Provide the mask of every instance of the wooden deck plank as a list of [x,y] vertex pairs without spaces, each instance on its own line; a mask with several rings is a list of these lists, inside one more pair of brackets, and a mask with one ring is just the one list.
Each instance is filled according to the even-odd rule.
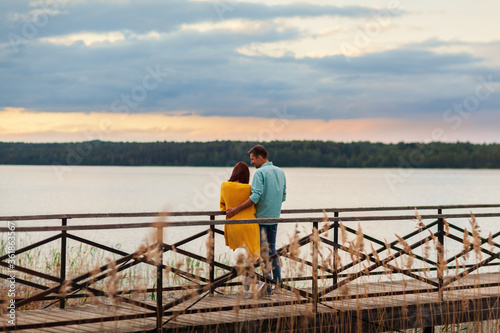
[[[53,314],[50,311],[33,313],[21,313],[26,311],[20,311],[16,316],[17,319],[16,326],[28,325],[37,324],[46,324],[61,321],[61,317]],[[39,311],[41,310],[36,310]],[[33,311],[28,311],[31,312]]]
[[[39,328],[41,329],[33,330],[29,330],[32,332],[37,332],[50,333],[54,333],[61,332],[61,330],[56,328]],[[23,333],[26,332],[28,331],[23,331]]]
[[[138,331],[146,329],[151,329],[155,327],[156,319],[154,318],[150,319],[140,318],[142,319],[119,321],[112,321],[97,323],[89,323],[76,325],[60,326],[55,327],[52,329],[44,329],[53,332],[76,332],[74,331],[83,332],[123,332],[127,331],[132,332]],[[96,306],[94,307],[87,307],[83,309],[72,309],[69,311],[55,309],[51,311],[51,319],[57,318],[61,321],[75,319],[75,318],[68,317],[68,313],[61,317],[61,312],[69,312],[73,315],[77,315],[78,319],[97,318],[124,314],[121,308],[114,311],[110,308],[108,308],[103,312],[101,314],[97,313],[101,307]],[[132,312],[128,312],[125,314],[129,314]]]
[[[103,329],[112,330],[116,328],[116,332],[132,331],[136,331],[143,330],[149,327],[150,329],[155,327],[154,322],[155,324],[156,319],[154,318],[152,319],[153,325],[151,328],[151,320],[148,321],[148,318],[138,318],[132,320],[114,321],[110,321],[99,323],[100,327]],[[123,303],[115,307],[105,308],[101,315],[102,316],[114,316],[135,314],[144,313],[143,309]],[[86,327],[84,328],[93,327],[97,324],[83,324],[78,327]],[[94,308],[88,308],[84,310],[91,313],[95,313],[96,309]]]
[[[67,311],[60,309],[51,309],[50,311],[46,311],[37,315],[45,315],[49,320],[45,323],[54,322],[59,322],[63,321],[74,320],[78,317],[78,319],[89,318],[84,314],[83,309],[77,309],[80,311],[73,310]],[[72,332],[70,326],[58,326],[51,328],[45,328],[49,331],[55,332],[59,332],[63,331]],[[80,332],[94,332],[97,327],[93,328],[84,327],[77,330]]]
[[49,333],[68,332],[70,331],[65,327],[54,327],[52,328],[42,328],[31,330],[24,330],[21,332],[25,333],[30,332],[36,333],[38,332]]
[[42,312],[38,312],[33,310],[31,311],[17,311],[16,314],[16,324],[19,325],[30,324],[32,323],[43,322],[47,319],[47,315]]

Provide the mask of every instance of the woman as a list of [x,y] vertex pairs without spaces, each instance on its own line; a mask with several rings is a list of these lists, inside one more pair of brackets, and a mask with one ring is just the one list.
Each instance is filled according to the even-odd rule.
[[[250,173],[249,168],[244,162],[238,162],[235,166],[229,180],[222,183],[221,188],[220,205],[220,209],[225,212],[227,208],[237,206],[247,199],[248,199],[251,193],[251,187],[249,184]],[[256,223],[249,224],[239,224],[225,225],[224,229],[225,239],[225,244],[234,250],[241,247],[245,248],[249,256],[257,259],[260,255],[260,236],[259,225]],[[230,219],[251,219],[255,218],[255,206],[251,205],[234,216]]]

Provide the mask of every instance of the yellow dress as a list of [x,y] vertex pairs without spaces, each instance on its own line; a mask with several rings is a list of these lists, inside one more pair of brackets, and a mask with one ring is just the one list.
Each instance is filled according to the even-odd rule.
[[[225,244],[234,250],[240,247],[244,247],[248,249],[250,255],[257,258],[260,254],[260,232],[258,223],[253,223],[251,224],[239,224],[225,225],[224,229],[225,237]],[[251,193],[251,185],[235,182],[223,182],[221,186],[220,209],[224,211],[231,207],[236,207],[247,199]],[[241,211],[230,219],[246,219],[255,218],[255,206],[251,204],[251,206]]]

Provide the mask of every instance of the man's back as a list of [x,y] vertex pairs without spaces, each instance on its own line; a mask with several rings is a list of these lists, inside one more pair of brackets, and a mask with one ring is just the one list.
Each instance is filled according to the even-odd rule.
[[252,192],[250,199],[256,204],[256,218],[279,218],[280,216],[282,203],[286,198],[286,178],[283,170],[273,165],[272,162],[267,162],[257,169],[252,182]]

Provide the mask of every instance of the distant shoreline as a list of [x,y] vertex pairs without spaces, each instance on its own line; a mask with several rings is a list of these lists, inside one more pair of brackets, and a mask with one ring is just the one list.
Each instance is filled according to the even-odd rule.
[[[26,143],[0,142],[0,165],[107,166],[170,166],[203,167],[229,167],[241,160],[249,164],[248,150],[258,142],[242,141],[180,142],[117,142],[89,141],[87,142],[52,143]],[[419,168],[484,169],[500,169],[500,144],[474,144],[466,142],[448,143],[439,142],[425,143],[399,143],[391,144],[364,142],[347,143],[326,141],[274,141],[263,143],[270,153],[270,160],[282,167],[354,168]]]

